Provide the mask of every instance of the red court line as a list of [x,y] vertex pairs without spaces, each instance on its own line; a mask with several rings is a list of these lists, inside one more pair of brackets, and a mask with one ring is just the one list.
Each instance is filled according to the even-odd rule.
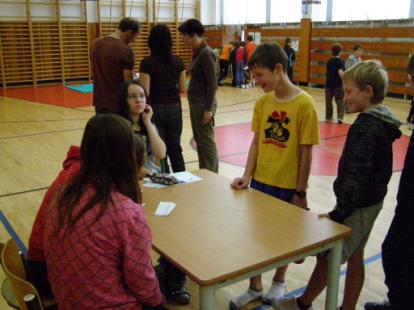
[[[327,123],[319,122],[320,130],[321,144],[313,147],[313,157],[311,175],[336,176],[338,164],[350,125],[346,124]],[[218,149],[219,159],[224,162],[235,165],[244,167],[247,160],[248,152],[253,135],[250,123],[240,123],[216,128],[215,136]],[[403,136],[393,144],[394,161],[393,166],[393,171],[401,171],[403,166],[406,152],[409,142],[409,137]],[[192,144],[193,148],[196,146]]]

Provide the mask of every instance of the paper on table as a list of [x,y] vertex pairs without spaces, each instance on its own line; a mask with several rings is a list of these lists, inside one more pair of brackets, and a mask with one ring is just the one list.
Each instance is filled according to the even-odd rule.
[[143,183],[143,187],[152,188],[156,188],[158,189],[167,187],[167,185],[160,184],[154,183],[153,184],[150,180],[149,182],[145,182]]
[[163,202],[161,201],[158,206],[155,212],[155,215],[162,216],[168,216],[175,207],[177,205],[173,202]]
[[191,173],[186,171],[181,172],[171,174],[179,180],[185,183],[189,183],[193,182],[200,181],[203,179]]

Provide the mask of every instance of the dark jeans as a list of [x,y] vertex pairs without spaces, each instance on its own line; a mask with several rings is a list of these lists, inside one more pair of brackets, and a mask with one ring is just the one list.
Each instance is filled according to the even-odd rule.
[[289,78],[290,81],[293,82],[293,66],[288,65],[287,68],[287,74]]
[[285,189],[278,187],[272,186],[258,181],[252,178],[250,185],[250,187],[258,190],[264,193],[290,203],[292,200],[295,190],[293,189]]
[[162,256],[158,260],[159,264],[155,268],[155,269],[160,286],[160,288],[164,295],[169,295],[169,293],[179,290],[183,287],[186,281],[186,275],[169,262]]
[[[174,104],[170,105],[166,104],[166,105],[153,105],[154,115],[154,122],[158,130],[160,136],[166,144],[167,151],[167,155],[170,160],[173,172],[185,171],[185,165],[180,142],[182,132],[183,128],[183,124],[181,104]],[[164,172],[168,173],[171,171],[166,163]]]
[[98,114],[105,114],[112,113],[116,114],[117,113],[114,108],[112,108],[104,106],[95,106],[95,113]]
[[414,200],[414,134],[412,134],[401,177],[397,197],[397,203],[396,212],[386,237],[382,246],[383,266],[385,274],[385,282],[389,290],[388,294],[389,300],[393,309],[404,310],[413,309],[412,292],[414,292]]
[[220,72],[218,81],[220,82],[224,80],[227,77],[228,73],[229,61],[221,59],[219,60],[220,68]]
[[234,88],[236,85],[236,63],[235,61],[231,63],[232,69],[232,84],[231,84]]
[[333,116],[333,106],[332,102],[334,97],[337,107],[337,119],[339,120],[343,120],[344,114],[344,101],[343,103],[344,92],[342,87],[337,87],[339,88],[326,88],[325,91],[325,99],[326,107],[325,120],[332,120]]
[[407,121],[410,123],[414,123],[414,100],[411,101],[411,106],[408,117],[407,116]]
[[50,284],[48,280],[47,267],[45,262],[39,261],[29,260],[28,258],[27,263],[28,272],[27,277],[28,281],[33,284],[38,291],[41,296],[44,297],[53,298],[53,295]]

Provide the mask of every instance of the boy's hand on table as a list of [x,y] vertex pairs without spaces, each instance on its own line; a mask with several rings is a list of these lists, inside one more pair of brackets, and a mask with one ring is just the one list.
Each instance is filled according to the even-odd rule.
[[306,197],[299,197],[298,195],[294,194],[292,198],[291,203],[305,210],[309,210],[309,208],[307,206],[307,201]]
[[325,214],[319,214],[318,217],[321,218],[325,218],[330,219],[329,214],[327,213],[323,213]]
[[248,186],[250,182],[250,178],[246,177],[238,177],[240,178],[235,178],[231,184],[231,187],[234,189],[239,190],[246,189]]

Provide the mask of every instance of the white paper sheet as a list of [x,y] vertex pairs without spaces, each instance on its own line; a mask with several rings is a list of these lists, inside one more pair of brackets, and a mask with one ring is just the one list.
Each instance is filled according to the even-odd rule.
[[193,182],[200,181],[203,179],[191,173],[186,171],[181,172],[171,174],[179,180],[185,183],[189,183]]
[[155,212],[155,215],[160,216],[168,216],[172,211],[175,207],[177,205],[173,202],[163,202],[161,201],[158,206]]

